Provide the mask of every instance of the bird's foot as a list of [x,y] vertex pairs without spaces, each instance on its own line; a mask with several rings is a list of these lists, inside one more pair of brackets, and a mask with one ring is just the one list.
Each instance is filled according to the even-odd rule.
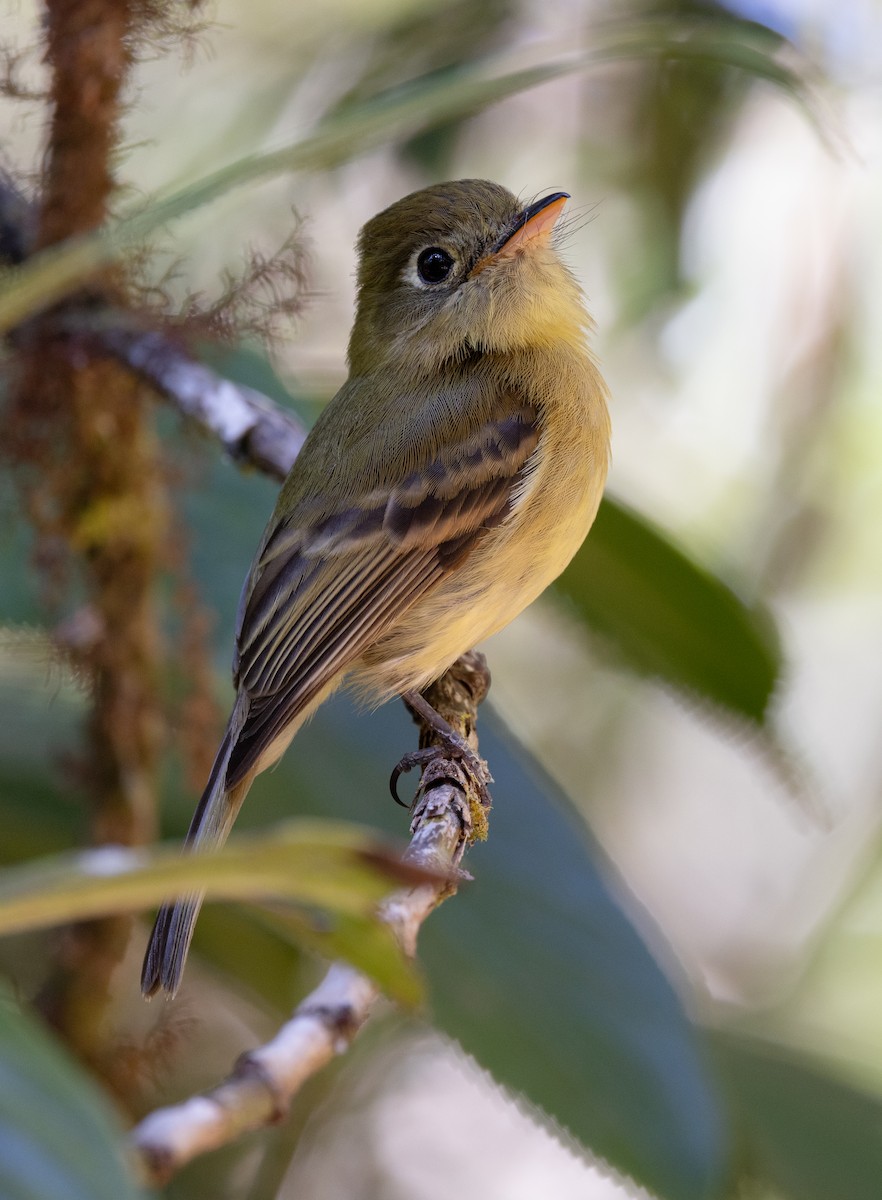
[[[470,745],[464,736],[455,731],[419,692],[405,692],[402,697],[410,710],[435,739],[435,743],[404,755],[393,771],[390,778],[390,790],[396,802],[409,809],[413,805],[403,803],[397,792],[397,783],[401,775],[419,766],[424,772],[424,779],[417,793],[419,795],[425,781],[425,770],[431,763],[441,763],[453,760],[460,764],[473,787],[482,806],[487,810],[492,805],[488,786],[492,778],[486,763]],[[462,780],[440,773],[432,775],[431,781],[433,785],[443,780],[462,788]]]

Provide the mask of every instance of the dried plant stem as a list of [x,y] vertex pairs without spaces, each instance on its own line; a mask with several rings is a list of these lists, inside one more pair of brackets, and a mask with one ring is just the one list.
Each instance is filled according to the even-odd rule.
[[[82,595],[82,606],[57,629],[57,646],[91,692],[86,751],[78,773],[92,803],[91,840],[138,845],[154,835],[154,777],[161,727],[155,680],[159,641],[152,597],[165,539],[165,504],[148,398],[141,382],[114,362],[74,359],[57,338],[52,313],[19,332],[19,382],[8,412],[3,451],[12,462],[36,536],[37,555],[47,589],[58,597],[72,575]],[[46,0],[46,55],[50,70],[51,121],[35,222],[34,248],[41,249],[98,227],[106,220],[113,187],[112,158],[117,139],[121,97],[129,66],[134,0]],[[59,970],[42,998],[43,1008],[77,1051],[120,1093],[126,1089],[104,1044],[103,1014],[110,974],[124,951],[131,919],[112,918],[73,930],[62,940]],[[121,277],[108,272],[77,303],[113,302],[122,291]]]

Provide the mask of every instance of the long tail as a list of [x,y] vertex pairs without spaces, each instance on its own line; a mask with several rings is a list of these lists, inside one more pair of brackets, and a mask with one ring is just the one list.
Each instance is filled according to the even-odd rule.
[[[164,989],[173,997],[178,989],[203,898],[203,893],[193,893],[171,904],[163,905],[158,914],[148,945],[142,970],[141,986],[144,996],[149,997]],[[253,778],[253,773],[229,790],[225,786],[233,739],[229,729],[217,753],[208,782],[192,819],[186,843],[190,849],[218,848],[226,841]]]

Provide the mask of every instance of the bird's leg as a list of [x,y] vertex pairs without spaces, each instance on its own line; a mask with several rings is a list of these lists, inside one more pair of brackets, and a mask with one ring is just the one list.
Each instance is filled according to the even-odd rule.
[[[424,729],[421,739],[432,739],[428,744],[404,755],[394,769],[390,778],[390,790],[397,803],[410,809],[397,795],[397,782],[401,775],[419,766],[423,769],[434,763],[440,764],[451,759],[456,760],[468,774],[484,807],[489,809],[491,802],[488,786],[492,778],[485,762],[469,744],[465,737],[453,729],[450,725],[429,703],[421,693],[411,691],[402,693],[403,701]],[[460,780],[446,775],[433,773],[432,784],[444,780],[461,787]],[[423,779],[420,786],[421,791],[427,782]]]
[[[403,756],[390,777],[390,789],[397,802],[402,803],[397,794],[397,782],[402,774],[416,767],[424,769],[419,791],[443,781],[462,787],[462,781],[443,771],[444,764],[453,761],[465,772],[483,809],[489,809],[491,801],[488,786],[492,779],[486,764],[469,742],[468,735],[472,732],[477,708],[489,688],[490,676],[483,656],[473,651],[461,657],[445,676],[426,690],[431,699],[415,690],[402,693],[402,698],[414,718],[421,726],[420,749]],[[442,707],[462,723],[464,732],[458,732],[431,702]],[[426,771],[431,766],[438,766],[436,770]]]

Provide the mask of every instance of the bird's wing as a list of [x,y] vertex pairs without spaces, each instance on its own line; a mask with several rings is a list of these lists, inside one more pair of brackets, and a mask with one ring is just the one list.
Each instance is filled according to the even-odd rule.
[[511,510],[539,439],[537,413],[531,406],[514,401],[497,419],[485,420],[471,435],[439,451],[395,485],[382,487],[313,522],[279,523],[264,544],[240,612],[235,669],[240,695],[248,698],[247,714],[228,763],[226,787],[234,787],[257,764],[262,754],[333,678],[346,669],[395,622],[406,609],[470,553],[486,530],[502,522]]

